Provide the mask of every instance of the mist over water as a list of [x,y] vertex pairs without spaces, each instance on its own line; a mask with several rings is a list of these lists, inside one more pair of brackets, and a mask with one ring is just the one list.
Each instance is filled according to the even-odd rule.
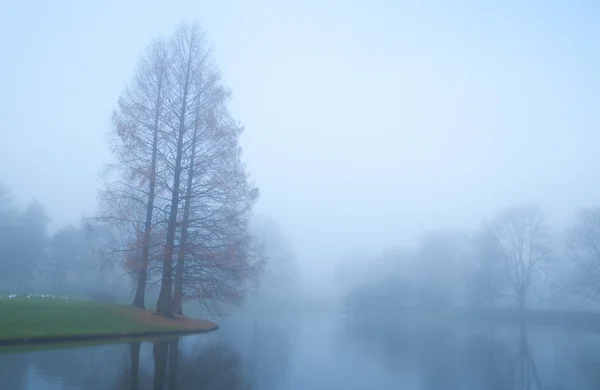
[[[45,3],[14,2],[2,6],[0,76],[0,200],[0,389],[365,389],[599,389],[600,338],[600,134],[600,44],[600,7],[594,1],[564,2],[398,1],[307,1],[295,3],[266,0],[190,1],[107,1],[95,3],[61,0]],[[185,316],[214,321],[221,327],[213,333],[172,338],[33,348],[28,337],[42,334],[41,317],[60,327],[72,312],[53,309],[45,302],[133,310],[175,321]],[[16,335],[28,343],[5,348],[2,344]]]
[[596,370],[600,357],[598,350],[600,339],[595,333],[570,331],[540,326],[528,327],[480,323],[475,325],[429,323],[416,326],[399,322],[385,326],[373,322],[352,320],[341,316],[321,315],[292,320],[271,318],[267,320],[240,318],[225,322],[220,330],[211,334],[171,339],[33,352],[1,353],[0,384],[7,389],[183,389],[209,388],[222,389],[263,389],[344,388],[413,389],[595,389],[598,385]]

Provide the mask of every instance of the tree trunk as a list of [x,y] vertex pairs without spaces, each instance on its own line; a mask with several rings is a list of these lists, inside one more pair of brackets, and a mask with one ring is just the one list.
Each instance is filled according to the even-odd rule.
[[185,132],[185,123],[188,97],[190,64],[188,63],[187,73],[182,96],[182,105],[179,117],[179,123],[176,158],[175,165],[173,185],[169,219],[167,227],[167,233],[163,264],[163,270],[160,290],[156,312],[161,315],[167,317],[173,317],[172,280],[172,263],[179,202],[179,197],[182,166],[183,140]]
[[195,158],[196,140],[198,125],[198,117],[196,117],[192,141],[190,163],[188,171],[187,185],[181,233],[175,279],[174,300],[173,304],[175,313],[182,315],[183,311],[182,303],[183,297],[183,279],[185,254],[189,220],[190,204],[193,180]]
[[176,225],[177,221],[177,212],[179,204],[179,188],[181,172],[181,147],[178,147],[176,166],[174,180],[173,193],[170,208],[170,215],[168,223],[165,249],[163,261],[163,268],[160,293],[158,299],[156,313],[166,317],[173,317],[172,282],[172,262],[174,246]]
[[135,307],[145,308],[145,294],[147,279],[149,259],[150,237],[152,225],[152,218],[154,205],[156,181],[157,150],[158,148],[158,130],[160,115],[160,107],[162,83],[162,78],[159,82],[154,122],[154,126],[152,146],[151,169],[150,176],[148,197],[146,217],[145,221],[143,242],[142,255],[135,297],[133,303]]
[[179,343],[179,339],[175,339],[170,342],[169,349],[169,363],[168,361],[169,368],[168,390],[177,390],[178,378],[178,373]]
[[525,309],[525,301],[526,299],[525,292],[520,292],[517,294],[518,302],[518,306],[519,312],[523,313]]
[[139,342],[136,342],[129,344],[130,348],[130,390],[138,390],[139,374],[140,355],[140,351],[141,343]]
[[154,390],[163,390],[166,373],[168,356],[169,341],[155,341],[153,347],[154,371],[153,386]]

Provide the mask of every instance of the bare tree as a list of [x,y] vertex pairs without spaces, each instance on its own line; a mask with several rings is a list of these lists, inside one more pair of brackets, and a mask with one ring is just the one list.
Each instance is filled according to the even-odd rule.
[[[165,118],[166,91],[169,87],[168,68],[169,52],[164,40],[159,38],[153,42],[144,56],[140,60],[134,73],[133,81],[120,96],[117,107],[113,113],[113,130],[111,134],[111,150],[117,159],[117,163],[109,166],[105,174],[107,181],[105,190],[101,194],[101,219],[124,226],[130,237],[130,241],[123,243],[121,248],[114,250],[123,251],[125,247],[129,253],[127,258],[130,263],[134,253],[139,267],[136,271],[136,290],[133,306],[145,307],[145,299],[152,230],[156,222],[155,214],[157,187],[157,178],[161,172],[161,165],[169,162],[162,157],[162,152],[159,148],[164,126]],[[162,215],[158,220],[163,221]]]
[[188,25],[184,24],[176,32],[170,43],[170,74],[173,81],[167,97],[170,119],[169,123],[170,129],[166,144],[171,153],[174,163],[171,190],[171,196],[167,226],[165,247],[163,259],[163,268],[160,293],[157,303],[157,313],[170,318],[173,314],[173,269],[172,265],[180,201],[181,183],[183,168],[185,136],[194,124],[194,103],[197,98],[194,93],[194,86],[199,82],[204,66],[204,61],[208,56],[209,52],[202,32],[197,24]]
[[[119,161],[107,173],[117,175],[101,194],[102,220],[119,225],[123,242],[115,251],[124,254],[127,268],[138,284],[133,305],[142,307],[150,270],[160,270],[160,288],[156,313],[170,318],[176,313],[182,314],[182,300],[191,295],[197,298],[205,296],[199,291],[209,289],[199,282],[207,279],[204,268],[219,268],[219,283],[226,285],[235,272],[239,290],[248,286],[240,282],[242,274],[251,275],[250,268],[261,261],[254,261],[255,248],[251,245],[248,225],[252,209],[259,192],[250,182],[241,158],[239,137],[243,129],[231,117],[227,107],[230,93],[221,83],[220,73],[212,60],[211,51],[198,24],[182,24],[168,42],[157,41],[142,60],[136,71],[133,85],[125,91],[113,116],[116,139],[112,148]],[[223,297],[214,300],[229,301],[225,296],[232,295],[231,290],[222,288]],[[162,250],[160,263],[152,261],[158,249]],[[173,265],[175,253],[177,264]]]
[[[177,263],[175,275],[174,297],[174,311],[179,314],[183,314],[182,302],[183,298],[183,278],[191,211],[192,203],[199,201],[205,203],[206,199],[199,199],[194,185],[199,176],[203,179],[212,174],[215,166],[219,166],[218,161],[226,157],[222,152],[228,145],[222,146],[226,133],[216,126],[214,118],[216,108],[224,106],[230,94],[220,83],[220,76],[207,54],[203,61],[201,73],[196,80],[193,91],[195,95],[193,125],[191,137],[186,143],[187,154],[184,168],[187,179],[183,199],[184,203],[179,244]],[[236,142],[237,138],[231,141]]]
[[[170,205],[166,234],[161,290],[157,306],[157,313],[167,316],[183,313],[182,299],[194,297],[206,306],[223,308],[225,302],[236,301],[248,287],[245,282],[253,279],[254,269],[261,263],[248,231],[252,208],[258,196],[258,190],[249,182],[245,167],[241,162],[241,150],[238,139],[244,129],[232,119],[227,106],[231,92],[222,85],[220,73],[214,63],[210,50],[198,25],[182,25],[171,42],[171,77],[173,83],[169,96],[170,131],[165,138],[165,149],[171,151],[172,164],[170,175],[172,182],[168,187]],[[173,268],[173,256],[176,250],[177,262]],[[230,283],[233,278],[237,284],[234,289]],[[210,299],[205,297],[208,290],[212,291]]]
[[548,232],[544,216],[538,205],[534,204],[528,204],[513,207],[502,212],[496,217],[492,224],[492,229],[504,264],[510,296],[516,300],[521,311],[525,308],[528,293],[534,282],[536,276],[546,272],[551,254]]
[[483,303],[489,308],[493,307],[494,301],[505,296],[504,291],[507,283],[505,262],[494,231],[489,226],[485,226],[473,239],[473,245],[474,267],[471,271],[469,283],[470,299],[473,303]]
[[145,217],[143,227],[143,235],[141,240],[136,240],[142,250],[138,275],[136,292],[133,305],[139,307],[146,307],[144,302],[150,249],[150,237],[152,229],[152,219],[154,210],[160,134],[163,128],[165,105],[165,91],[169,86],[169,82],[167,70],[168,62],[168,52],[165,43],[162,39],[157,39],[146,54],[141,60],[136,71],[132,87],[127,89],[119,100],[118,106],[113,115],[113,121],[115,129],[120,141],[113,149],[118,156],[122,165],[128,172],[131,180],[137,177],[141,188],[145,188]]
[[575,268],[571,287],[572,292],[589,299],[600,301],[600,208],[588,208],[578,211],[574,226],[568,231],[568,248],[569,256],[572,261]]
[[176,305],[180,311],[182,298],[196,298],[205,308],[213,313],[222,314],[227,304],[240,302],[244,296],[256,283],[259,271],[265,259],[261,246],[254,240],[250,233],[251,210],[259,195],[258,189],[250,182],[244,166],[241,162],[241,150],[237,142],[242,130],[224,111],[217,115],[213,113],[205,117],[205,124],[201,136],[197,141],[197,164],[192,180],[188,181],[187,214],[184,225],[186,229],[186,243],[180,242],[180,255],[176,277]]

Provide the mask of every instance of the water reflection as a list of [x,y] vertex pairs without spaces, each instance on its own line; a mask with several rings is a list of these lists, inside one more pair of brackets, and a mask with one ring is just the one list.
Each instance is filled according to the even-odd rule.
[[515,325],[476,324],[454,323],[414,324],[400,321],[375,326],[359,319],[351,318],[345,322],[345,338],[351,341],[357,353],[366,354],[376,360],[400,381],[412,376],[422,389],[474,389],[489,390],[600,389],[600,342],[598,334],[569,332],[563,329],[526,326],[525,324]]
[[280,389],[285,379],[289,369],[291,350],[290,329],[284,326],[269,326],[259,325],[255,323],[252,332],[247,359],[248,369],[252,376],[252,380],[256,387],[262,390]]
[[120,381],[121,389],[136,390],[190,390],[195,389],[235,390],[250,389],[250,383],[245,379],[242,369],[242,361],[238,352],[223,343],[215,343],[199,351],[197,350],[187,354],[180,350],[180,338],[165,340],[152,341],[152,351],[153,369],[151,373],[139,369],[141,347],[140,343],[130,343],[130,360],[129,369],[124,371]]
[[166,373],[168,353],[169,353],[169,341],[158,341],[153,343],[154,372],[153,377],[153,390],[162,390]]
[[367,322],[331,317],[309,318],[304,321],[275,320],[256,322],[242,318],[225,325],[213,334],[171,339],[68,349],[6,354],[0,352],[0,389],[23,390],[54,389],[180,390],[203,389],[230,390],[244,389],[279,390],[304,388],[319,389],[344,388],[348,390],[370,387],[379,389],[470,390],[521,390],[600,389],[600,334],[578,333],[552,328],[484,324],[452,323]]
[[130,350],[130,370],[129,372],[130,376],[129,380],[130,384],[129,388],[132,390],[136,390],[138,387],[138,379],[140,368],[140,358],[141,342],[134,342],[129,344]]
[[18,353],[0,353],[0,389],[23,390],[36,389],[104,389],[135,390],[158,389],[178,390],[199,389],[231,390],[257,388],[264,390],[285,388],[292,347],[290,342],[291,333],[295,328],[286,320],[257,321],[251,318],[240,318],[222,326],[220,331],[206,335],[188,336],[180,338],[72,348],[39,350],[35,352],[25,351]]
[[527,326],[520,326],[518,339],[514,340],[515,350],[511,350],[510,346],[511,342],[506,342],[496,336],[493,327],[488,334],[477,333],[467,338],[465,346],[465,361],[473,386],[483,389],[497,390],[506,389],[526,389],[530,390],[543,388],[536,361],[528,339]]
[[519,351],[517,355],[518,365],[516,382],[520,384],[522,389],[536,389],[541,390],[542,386],[539,374],[537,369],[535,360],[530,347],[527,336],[527,330],[525,325],[521,325],[520,328],[519,347]]
[[0,354],[0,389],[14,389],[16,390],[25,389],[27,379],[28,361],[27,356],[21,355],[16,355]]
[[127,366],[128,358],[126,354],[127,345],[110,345],[87,348],[79,348],[42,351],[24,354],[28,359],[28,378],[30,382],[26,388],[44,388],[47,383],[55,386],[70,389],[80,389],[101,390],[119,387],[118,379],[122,368]]

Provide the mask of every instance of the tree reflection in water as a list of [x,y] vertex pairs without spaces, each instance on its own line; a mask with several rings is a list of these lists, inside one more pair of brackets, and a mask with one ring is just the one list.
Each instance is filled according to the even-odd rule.
[[515,347],[512,351],[509,345],[496,337],[493,327],[488,334],[475,334],[467,339],[465,351],[465,375],[468,381],[477,385],[479,389],[502,390],[520,389],[525,390],[542,390],[542,383],[532,349],[529,343],[526,326],[522,324],[519,328],[519,336],[515,343]]
[[[28,385],[26,389],[53,388],[99,390],[119,388],[122,381],[120,375],[129,360],[127,356],[127,345],[109,344],[97,346],[56,349],[44,349],[37,351],[22,353],[23,358],[27,359],[31,375],[28,376],[35,382]],[[8,355],[13,358],[17,355]],[[10,390],[14,387],[5,387]]]
[[203,389],[226,390],[249,390],[251,386],[244,376],[241,357],[239,353],[224,343],[215,343],[201,350],[185,354],[179,349],[180,339],[174,339],[154,341],[152,345],[154,368],[151,378],[147,373],[139,371],[140,351],[140,343],[131,343],[130,348],[130,363],[126,378],[122,381],[123,389],[136,390],[194,390]]
[[170,341],[166,340],[158,341],[153,343],[154,374],[153,377],[153,390],[162,390],[164,387],[164,379],[166,374],[168,354],[169,354],[169,347]]
[[[414,326],[400,321],[391,325],[378,326],[352,318],[345,322],[347,332],[345,338],[351,343],[360,348],[359,353],[371,355],[370,359],[381,362],[383,367],[401,377],[411,375],[417,378],[422,389],[444,388],[450,390],[461,389],[495,390],[555,390],[572,388],[597,389],[600,378],[597,369],[600,365],[600,350],[597,346],[600,341],[595,334],[572,334],[560,329],[540,329],[521,325],[467,324],[428,324],[424,326]],[[532,345],[531,338],[537,341]]]
[[533,354],[532,353],[528,340],[526,326],[521,323],[520,330],[519,345],[515,376],[516,376],[516,383],[519,388],[525,390],[541,390],[542,386],[540,378]]

